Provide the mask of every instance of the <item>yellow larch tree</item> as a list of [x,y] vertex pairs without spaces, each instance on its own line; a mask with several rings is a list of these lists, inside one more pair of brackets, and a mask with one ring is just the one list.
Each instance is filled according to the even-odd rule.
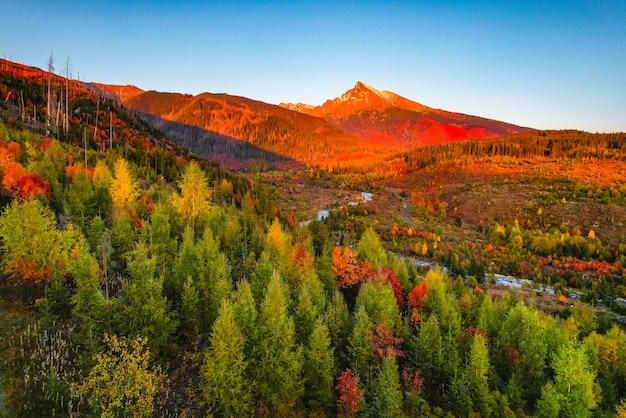
[[139,189],[137,181],[133,177],[130,172],[127,161],[123,158],[119,158],[114,165],[114,176],[109,189],[114,207],[117,209],[126,208],[130,206],[139,197]]
[[200,216],[207,213],[210,207],[210,192],[206,175],[196,162],[191,162],[186,168],[179,185],[181,191],[180,195],[175,195],[173,202],[176,209],[179,213],[188,223],[193,224],[196,219]]

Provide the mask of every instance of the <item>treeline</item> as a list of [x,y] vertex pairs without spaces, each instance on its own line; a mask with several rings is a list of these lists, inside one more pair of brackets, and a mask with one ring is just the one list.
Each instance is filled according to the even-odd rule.
[[[1,414],[5,416],[346,416],[419,416],[611,416],[626,409],[626,333],[597,319],[584,304],[566,308],[556,318],[540,312],[509,291],[497,297],[471,279],[451,279],[437,269],[421,276],[410,259],[400,259],[386,252],[373,228],[358,230],[354,247],[335,247],[332,231],[319,220],[288,232],[277,219],[274,190],[253,179],[240,183],[217,177],[194,162],[182,165],[177,185],[164,182],[123,157],[122,151],[92,152],[96,163],[86,168],[68,161],[80,159],[81,149],[3,127],[1,140],[3,212],[0,218],[1,258],[0,352]],[[42,188],[12,188],[6,167],[19,164],[26,174],[40,175]]]
[[626,133],[602,134],[594,134],[581,131],[540,131],[526,132],[489,140],[478,140],[426,147],[420,148],[405,154],[405,159],[408,165],[413,168],[424,168],[441,162],[462,160],[469,158],[507,157],[529,159],[537,158],[566,159],[594,158],[615,159],[622,161],[626,158]]

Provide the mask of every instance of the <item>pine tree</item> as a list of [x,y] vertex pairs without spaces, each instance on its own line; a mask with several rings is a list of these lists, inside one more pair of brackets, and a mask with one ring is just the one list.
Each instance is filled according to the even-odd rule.
[[402,416],[402,406],[403,398],[401,389],[399,373],[395,355],[391,353],[384,358],[375,386],[374,384],[373,404],[376,416],[393,418]]
[[211,345],[206,353],[201,372],[205,382],[203,389],[205,399],[215,412],[221,412],[226,416],[233,417],[250,416],[253,410],[253,395],[246,374],[248,363],[245,354],[245,343],[243,334],[237,325],[232,304],[224,299],[211,333]]
[[[256,305],[249,283],[245,280],[241,280],[237,285],[237,289],[235,293],[233,307],[235,320],[244,337],[245,354],[249,361],[249,372],[248,376],[252,377],[252,372],[255,367],[255,350],[257,345],[258,335],[258,320],[259,314]],[[249,379],[251,384],[252,379]]]
[[296,341],[302,345],[306,345],[312,333],[318,313],[317,308],[313,303],[307,284],[306,283],[298,287],[297,292],[297,304],[294,313],[294,318],[296,334]]
[[203,273],[203,263],[201,258],[201,254],[195,243],[194,232],[190,226],[186,226],[182,243],[179,250],[178,255],[170,275],[166,275],[167,280],[165,283],[166,294],[176,303],[180,302],[183,285],[189,276],[195,284],[197,283]]
[[344,368],[341,362],[342,360],[339,354],[340,353],[343,353],[346,346],[348,336],[350,332],[350,314],[347,306],[340,291],[336,289],[333,293],[324,315],[324,320],[328,327],[335,353],[338,353],[335,357],[337,363],[336,365],[339,370]]
[[162,293],[162,279],[155,277],[156,260],[148,256],[148,252],[145,244],[139,243],[130,258],[128,264],[128,270],[132,279],[124,284],[124,288],[127,304],[123,317],[122,324],[128,335],[139,335],[148,337],[151,346],[156,352],[165,349],[177,326],[177,322],[170,311],[167,300]]
[[275,414],[286,415],[303,393],[303,381],[302,376],[303,358],[302,347],[295,342],[294,323],[287,310],[289,304],[286,288],[279,274],[275,272],[271,279],[260,311],[257,350],[256,381],[260,397]]
[[373,325],[364,306],[359,306],[354,316],[354,325],[351,333],[348,339],[347,354],[348,362],[351,368],[357,372],[365,370],[372,354],[372,344],[368,337],[369,336]]
[[317,409],[328,412],[332,408],[333,400],[333,387],[334,351],[332,347],[328,329],[321,319],[318,318],[310,335],[308,346],[305,351],[304,374],[305,372],[305,395],[308,405],[313,409]]
[[184,327],[189,335],[194,335],[199,331],[201,322],[200,311],[200,299],[199,294],[194,285],[192,278],[189,276],[183,286],[183,289],[181,297],[181,306],[180,310],[181,318],[180,318],[182,327]]
[[76,293],[72,296],[73,310],[73,315],[82,320],[89,331],[93,331],[97,322],[100,318],[105,300],[103,294],[99,289],[101,273],[97,261],[89,251],[87,242],[83,239],[75,248],[68,261],[68,270],[74,279],[76,286]]
[[491,412],[491,394],[489,390],[488,375],[490,368],[488,347],[484,336],[478,334],[473,337],[471,342],[468,363],[464,370],[467,379],[470,392],[475,411],[479,412],[483,416],[489,416]]

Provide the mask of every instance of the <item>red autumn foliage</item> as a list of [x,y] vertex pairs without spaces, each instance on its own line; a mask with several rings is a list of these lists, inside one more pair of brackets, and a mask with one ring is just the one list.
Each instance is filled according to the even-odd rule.
[[466,339],[471,340],[474,336],[479,335],[485,337],[485,331],[482,330],[475,327],[471,325],[465,330],[464,335]]
[[27,200],[38,195],[43,195],[49,200],[51,193],[49,184],[46,180],[45,182],[38,173],[30,173],[25,175],[19,180],[18,187],[18,196],[22,201]]
[[28,173],[24,167],[19,162],[15,161],[14,153],[10,151],[4,146],[0,146],[0,169],[2,173],[2,193],[9,196],[18,198],[22,201],[30,199],[38,195],[43,195],[50,198],[50,187],[47,181],[43,180],[38,173]]
[[385,322],[380,324],[376,324],[368,333],[368,339],[372,345],[372,358],[379,360],[383,360],[388,354],[392,354],[398,357],[404,357],[404,352],[398,349],[397,346],[402,343],[402,339],[395,337],[389,327]]
[[398,305],[400,309],[405,309],[405,303],[401,285],[393,271],[386,267],[382,267],[377,271],[377,276],[381,276],[385,278],[385,284],[386,284],[391,286]]
[[313,265],[314,261],[313,256],[309,253],[304,245],[299,243],[294,246],[293,254],[293,258],[296,264],[301,271]]
[[408,301],[410,307],[420,309],[424,306],[422,306],[424,298],[428,296],[428,289],[426,281],[422,281],[419,285],[415,286],[409,295]]
[[333,271],[336,276],[337,284],[339,288],[348,288],[363,283],[370,274],[372,269],[369,261],[359,261],[349,247],[335,247],[332,256],[332,263]]
[[402,371],[402,376],[405,388],[408,392],[412,394],[417,396],[421,394],[422,388],[424,383],[424,379],[420,376],[420,370],[415,370],[411,368],[407,368]]
[[360,410],[360,402],[364,394],[364,390],[359,389],[359,379],[351,369],[346,369],[338,379],[336,387],[340,394],[338,401],[337,399],[338,415],[340,417],[354,417],[356,413]]

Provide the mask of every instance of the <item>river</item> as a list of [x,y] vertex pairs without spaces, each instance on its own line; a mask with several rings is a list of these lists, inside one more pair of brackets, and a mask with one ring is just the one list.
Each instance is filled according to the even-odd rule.
[[[347,205],[351,206],[355,206],[364,203],[370,202],[373,197],[373,193],[365,192],[360,192],[357,199],[352,201],[348,201]],[[324,209],[317,212],[316,219],[320,221],[325,219],[329,216],[331,209]],[[310,220],[301,222],[301,225],[306,225],[312,221]]]

